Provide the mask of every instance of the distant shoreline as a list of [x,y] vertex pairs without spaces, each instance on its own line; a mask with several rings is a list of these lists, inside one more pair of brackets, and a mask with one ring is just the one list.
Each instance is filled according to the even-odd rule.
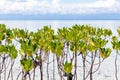
[[0,14],[0,20],[120,20],[120,14],[41,14],[31,15],[17,14]]

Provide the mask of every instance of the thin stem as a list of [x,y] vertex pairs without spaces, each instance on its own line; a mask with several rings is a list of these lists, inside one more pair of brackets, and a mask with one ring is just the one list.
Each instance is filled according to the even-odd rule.
[[35,80],[35,72],[36,68],[34,66],[33,75],[33,80]]
[[84,55],[82,55],[83,63],[83,80],[85,80],[85,75],[86,73],[85,74],[86,68],[85,70],[86,65],[85,64],[86,56]]
[[31,80],[31,77],[29,76],[31,76],[29,72],[28,74],[29,78],[29,80]]
[[55,55],[53,55],[53,80],[55,80],[55,60],[54,62]]
[[39,64],[40,74],[40,78],[41,76],[40,80],[43,80],[43,71],[42,58],[42,49],[40,49],[40,54],[39,52],[40,60]]
[[93,64],[91,64],[90,73],[90,80],[93,80],[93,67],[95,60],[97,52],[96,50],[95,52],[95,56],[92,51],[91,63]]
[[117,71],[117,61],[118,51],[116,52],[115,61],[115,76],[116,80],[118,80]]
[[[0,76],[0,80],[1,80],[2,68],[2,66],[1,68],[2,64],[0,61]],[[2,61],[1,54],[0,56],[0,60],[1,61]]]
[[62,75],[61,71],[63,71],[60,65],[60,62],[58,57],[56,57],[57,59],[57,65],[58,71],[60,78],[60,80],[64,80],[63,76]]
[[[5,53],[3,59],[3,64],[2,69],[3,67],[6,68],[5,60],[6,60]],[[4,80],[6,80],[6,69],[4,71]]]
[[93,63],[93,53],[90,55],[92,55],[91,58],[91,64],[92,62],[90,69],[90,80],[92,80],[92,75]]
[[20,72],[17,77],[16,80],[18,80],[20,75],[22,72]]
[[[47,67],[47,80],[49,80],[49,70],[48,72],[49,66],[49,56],[48,54],[48,58]],[[53,61],[54,61],[54,60],[53,59]]]
[[11,60],[11,67],[8,74],[7,80],[9,80],[10,75],[11,73],[11,80],[13,80],[13,73],[12,68],[13,70],[14,61]]
[[[99,63],[95,65],[98,65],[97,69],[93,72],[92,71],[93,74],[99,70],[101,63],[100,54],[99,57]],[[102,61],[103,63],[103,60]]]
[[74,80],[77,80],[77,52],[75,52],[75,63],[74,68],[75,66],[74,75]]

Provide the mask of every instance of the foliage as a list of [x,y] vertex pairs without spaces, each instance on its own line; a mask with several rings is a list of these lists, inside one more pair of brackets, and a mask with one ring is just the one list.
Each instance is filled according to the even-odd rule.
[[31,59],[29,57],[28,59],[24,58],[21,60],[20,61],[21,65],[23,70],[26,72],[28,72],[33,69],[33,64]]
[[63,66],[64,71],[68,74],[71,73],[73,66],[71,62],[70,64],[67,60]]
[[52,40],[54,35],[53,36],[54,32],[50,27],[46,26],[43,27],[43,28],[34,33],[33,38],[34,38],[33,41],[37,44],[38,48],[42,48],[45,52],[46,51],[50,50],[50,44]]
[[[7,25],[1,24],[0,25],[0,43],[1,41],[0,48],[0,53],[4,55],[3,53],[8,54],[9,55],[11,59],[16,59],[18,55],[18,53],[15,46],[14,45],[12,40],[14,39],[13,32],[11,29],[7,29],[6,26]],[[7,42],[4,42],[5,41]]]
[[108,58],[111,52],[112,52],[110,48],[101,48],[100,50],[100,54],[103,59],[107,58],[107,56]]
[[16,50],[14,45],[10,45],[12,46],[7,46],[7,51],[9,55],[12,59],[15,59],[18,55],[17,50]]
[[0,24],[0,42],[5,39],[6,33],[6,26],[4,24]]
[[[58,66],[62,67],[62,70],[68,74],[71,73],[72,69],[77,65],[73,66],[72,58],[73,59],[77,61],[78,53],[82,54],[82,58],[84,54],[84,59],[88,59],[86,57],[92,54],[95,55],[98,53],[99,57],[104,59],[109,57],[112,51],[111,49],[106,47],[106,46],[109,42],[112,35],[112,31],[110,29],[106,29],[98,27],[94,27],[89,25],[74,25],[68,28],[68,27],[59,28],[57,32],[57,34],[55,34],[53,29],[50,28],[52,27],[46,26],[42,27],[44,28],[39,29],[35,32],[31,32],[27,30],[16,28],[12,29],[6,28],[7,27],[3,24],[0,24],[0,55],[6,55],[15,60],[19,54],[21,55],[20,58],[21,58],[20,63],[21,66],[24,71],[25,72],[29,72],[34,69],[39,65],[39,67],[41,67],[44,56],[47,57],[45,60],[48,60],[48,52],[52,52],[52,54],[57,56]],[[112,38],[112,43],[113,49],[118,50],[120,50],[120,42],[118,37],[114,36]],[[20,48],[19,47],[19,52],[16,50],[17,46],[15,45],[15,41],[19,44]],[[120,28],[118,28],[117,30],[119,37],[120,35]],[[69,63],[67,58],[68,58],[72,61],[70,62]],[[73,58],[66,56],[67,55],[72,56]],[[96,59],[96,56],[90,56],[92,57],[90,58],[95,57]],[[66,50],[66,45],[67,47],[68,50]],[[78,63],[76,62],[75,62],[76,64]],[[89,58],[88,61],[89,63]],[[63,62],[66,61],[65,63]]]
[[51,49],[52,53],[55,53],[59,58],[62,54],[62,49],[63,51],[64,44],[57,40],[55,40],[51,42]]

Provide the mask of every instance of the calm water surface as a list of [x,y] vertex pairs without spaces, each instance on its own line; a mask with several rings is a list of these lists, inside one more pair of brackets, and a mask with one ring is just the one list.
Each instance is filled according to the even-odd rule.
[[116,29],[119,25],[120,27],[120,20],[2,20],[4,21],[0,20],[0,23],[6,24],[8,26],[6,27],[15,28],[15,27],[27,29],[32,31],[36,31],[37,29],[41,28],[46,25],[49,26],[50,26],[54,29],[57,30],[57,28],[66,27],[70,27],[71,25],[78,24],[82,24],[80,25],[84,24],[88,24],[92,26],[100,27],[109,28],[113,30],[114,34],[118,34],[116,33]]
[[71,25],[78,24],[82,24],[80,25],[85,24],[90,24],[92,26],[103,27],[112,29],[116,29],[119,25],[120,27],[120,20],[2,20],[4,21],[0,20],[0,23],[6,24],[7,26],[8,27],[15,28],[15,27],[28,29],[34,31],[38,29],[39,28],[41,28],[46,25],[49,26],[50,26],[55,29],[57,28],[64,27],[70,27]]

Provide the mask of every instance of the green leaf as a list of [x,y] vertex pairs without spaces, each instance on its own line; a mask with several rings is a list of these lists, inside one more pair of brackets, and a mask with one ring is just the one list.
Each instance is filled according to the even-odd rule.
[[62,52],[64,45],[64,44],[57,40],[56,40],[52,42],[51,41],[50,45],[52,53],[56,54],[59,58],[62,54]]
[[112,35],[112,31],[109,29],[104,29],[104,36],[111,36]]
[[16,50],[14,45],[7,47],[9,48],[8,51],[9,55],[12,59],[16,59],[18,55],[17,52],[18,54],[17,50]]
[[113,41],[112,43],[111,41],[113,49],[118,50],[120,50],[120,40],[119,42],[117,41]]
[[101,48],[100,50],[100,54],[103,59],[107,58],[107,56],[108,58],[111,53],[113,51],[109,48]]
[[17,51],[18,50],[12,50],[10,54],[10,56],[13,60],[14,59],[18,56]]
[[113,36],[112,39],[112,41],[118,41],[116,36]]
[[0,33],[0,41],[3,40],[3,35],[4,34]]
[[32,40],[28,39],[30,40],[22,41],[21,42],[21,50],[24,51],[25,54],[29,56],[32,56],[37,47],[36,45],[32,43]]
[[98,28],[97,31],[97,36],[99,36],[99,37],[103,35],[103,29],[102,28]]
[[23,58],[24,59],[20,60],[21,66],[24,71],[27,72],[33,69],[33,66],[32,59],[28,58],[29,59]]
[[63,66],[64,71],[68,74],[71,73],[73,66],[71,62],[70,64],[67,60]]
[[120,27],[119,26],[117,30],[119,37],[120,35]]
[[6,46],[2,45],[0,45],[0,53],[5,52],[7,52],[7,50]]

